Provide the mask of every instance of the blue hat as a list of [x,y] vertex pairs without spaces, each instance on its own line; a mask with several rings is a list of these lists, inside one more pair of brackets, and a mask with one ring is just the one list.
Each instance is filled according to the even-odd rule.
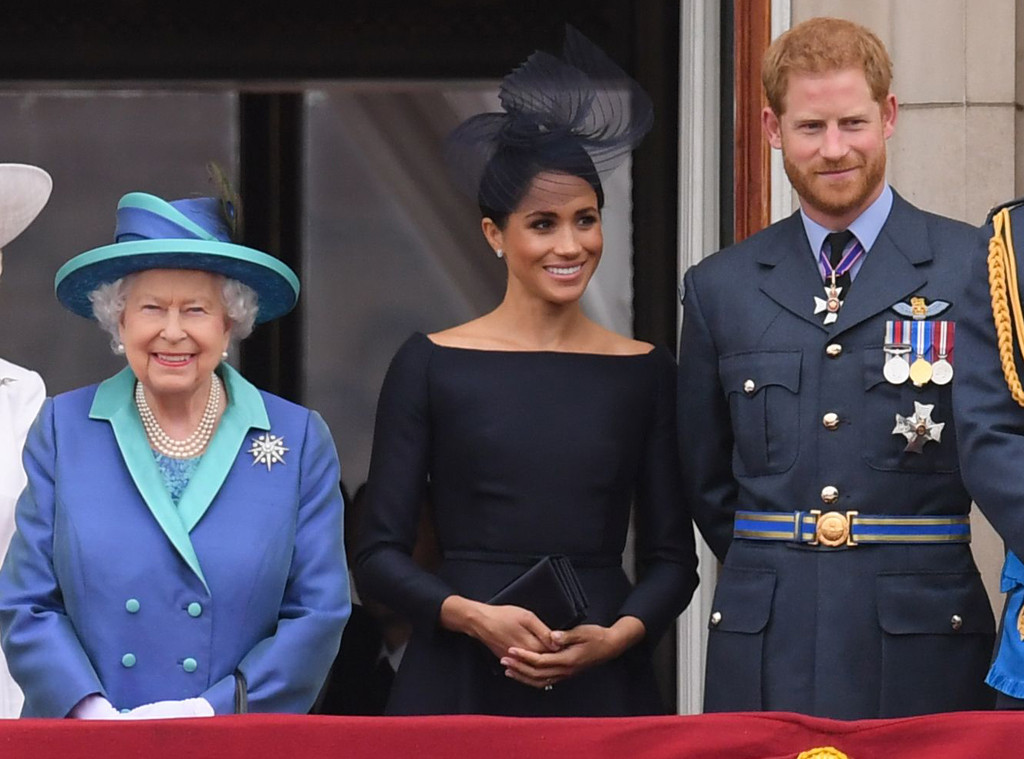
[[288,313],[296,304],[300,287],[298,279],[290,267],[269,254],[231,242],[228,225],[221,211],[221,201],[216,198],[195,198],[168,202],[151,194],[135,192],[124,195],[118,204],[115,242],[77,255],[59,269],[55,278],[55,289],[58,300],[71,311],[88,319],[94,316],[88,296],[96,288],[132,273],[152,269],[182,269],[207,271],[235,279],[252,288],[258,296],[257,324],[266,322]]

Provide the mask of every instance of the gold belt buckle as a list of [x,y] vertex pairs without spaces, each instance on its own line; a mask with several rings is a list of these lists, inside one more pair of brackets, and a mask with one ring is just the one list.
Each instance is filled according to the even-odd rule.
[[856,546],[857,542],[852,537],[851,530],[852,518],[860,513],[855,510],[848,511],[844,513],[833,511],[822,513],[820,509],[813,509],[809,512],[815,519],[815,539],[808,544],[813,545],[821,545],[829,547],[848,546]]

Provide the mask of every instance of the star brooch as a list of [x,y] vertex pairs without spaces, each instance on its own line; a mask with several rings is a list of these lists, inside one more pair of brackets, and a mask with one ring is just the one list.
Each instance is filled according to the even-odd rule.
[[935,404],[924,404],[914,401],[915,410],[912,416],[905,417],[899,414],[895,414],[896,424],[891,434],[902,434],[909,441],[903,451],[921,454],[924,444],[930,441],[941,442],[941,435],[945,422],[936,423],[932,420],[931,415]]
[[267,433],[263,433],[252,439],[252,446],[247,452],[254,456],[253,465],[265,464],[269,472],[273,464],[279,463],[285,464],[284,453],[289,450],[283,443],[283,437]]

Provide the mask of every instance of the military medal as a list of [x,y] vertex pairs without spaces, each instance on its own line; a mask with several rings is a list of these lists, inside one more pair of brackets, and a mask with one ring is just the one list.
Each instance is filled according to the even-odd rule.
[[892,384],[898,385],[904,383],[910,376],[910,366],[904,357],[909,353],[910,348],[893,348],[886,360],[883,370],[883,375],[886,380]]
[[926,443],[932,441],[939,443],[945,422],[936,423],[932,420],[931,415],[935,404],[924,404],[914,401],[914,415],[905,417],[899,414],[895,414],[896,424],[891,434],[902,434],[908,441],[903,451],[920,454]]
[[912,348],[904,342],[904,323],[900,321],[886,321],[885,349],[886,359],[883,369],[883,376],[891,384],[902,384],[910,377],[910,367],[906,357]]
[[837,320],[839,311],[843,303],[839,298],[843,287],[835,287],[835,277],[833,274],[832,279],[832,286],[826,286],[824,289],[826,297],[825,299],[814,297],[815,305],[814,314],[825,312],[825,316],[823,320],[823,324],[832,324]]
[[948,321],[936,322],[934,350],[938,359],[932,364],[932,382],[942,386],[948,384],[953,378],[953,365],[948,359],[953,349],[955,333],[955,323]]
[[842,258],[837,266],[833,268],[827,254],[823,248],[819,253],[819,263],[824,276],[828,283],[824,288],[826,299],[814,296],[815,305],[814,314],[824,313],[823,324],[828,325],[836,321],[843,302],[840,298],[843,288],[836,284],[837,278],[842,276],[851,269],[864,253],[864,249],[857,240]]
[[912,383],[917,387],[922,387],[930,381],[932,376],[932,365],[919,356],[910,366],[909,371],[909,377]]
[[931,380],[933,371],[931,363],[926,359],[926,354],[931,348],[930,336],[932,332],[932,322],[919,321],[910,323],[911,331],[911,341],[915,349],[916,357],[910,366],[910,380],[917,387],[922,387]]

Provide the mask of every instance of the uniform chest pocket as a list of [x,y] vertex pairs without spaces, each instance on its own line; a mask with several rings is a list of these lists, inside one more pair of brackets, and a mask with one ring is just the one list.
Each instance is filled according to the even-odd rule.
[[782,473],[792,467],[797,458],[799,446],[799,395],[802,351],[773,351],[769,352],[751,352],[722,356],[719,365],[720,376],[729,402],[734,442],[733,467],[739,476],[756,476]]
[[[929,473],[951,473],[958,471],[956,437],[952,413],[951,384],[939,385],[930,382],[917,389],[910,380],[896,386],[884,379],[883,370],[886,357],[882,345],[864,349],[862,356],[864,392],[864,411],[858,425],[861,431],[861,448],[866,463],[875,470]],[[933,424],[943,424],[942,430],[937,433],[940,439],[926,442],[919,453],[905,451],[908,440],[903,434],[893,434],[897,414],[908,417],[915,415],[916,403],[932,406],[930,417]]]

